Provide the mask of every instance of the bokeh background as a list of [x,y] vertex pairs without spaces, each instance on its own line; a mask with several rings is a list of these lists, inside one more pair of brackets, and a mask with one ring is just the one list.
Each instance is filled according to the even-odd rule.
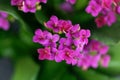
[[[65,1],[63,0],[48,0],[48,4],[41,4],[42,8],[42,9],[33,14],[34,13],[22,13],[24,12],[18,10],[17,7],[14,7],[10,5],[10,0],[0,0],[0,11],[4,11],[8,13],[10,15],[8,19],[10,23],[10,29],[7,31],[0,29],[0,80],[120,80],[120,29],[120,16],[116,15],[118,19],[116,23],[111,26],[112,27],[105,26],[102,28],[98,29],[94,21],[94,17],[93,17],[85,12],[85,9],[88,4],[88,0],[77,0],[76,4],[74,5],[70,5],[70,10],[63,9],[61,6]],[[35,29],[39,28],[44,29],[43,23],[49,19],[51,15],[55,15],[59,17],[61,19],[71,20],[74,24],[79,23],[81,26],[81,28],[90,29],[92,34],[91,39],[95,39],[100,41],[110,46],[109,52],[107,53],[111,55],[111,60],[109,64],[108,68],[104,68],[100,67],[96,69],[91,68],[86,71],[80,70],[82,69],[77,67],[65,64],[65,62],[57,63],[53,61],[48,61],[46,60],[42,61],[38,60],[38,56],[37,49],[41,47],[41,45],[33,43],[32,39]]]

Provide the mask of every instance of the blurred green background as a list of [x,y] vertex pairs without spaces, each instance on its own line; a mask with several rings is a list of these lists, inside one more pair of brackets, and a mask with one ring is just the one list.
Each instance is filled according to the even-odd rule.
[[[120,29],[120,16],[116,15],[118,19],[118,21],[110,27],[105,26],[101,29],[97,29],[95,23],[94,24],[94,19],[91,15],[86,13],[85,11],[85,7],[87,6],[89,0],[77,0],[76,4],[71,7],[73,7],[73,11],[69,13],[70,12],[65,12],[60,9],[59,5],[65,1],[63,0],[48,0],[48,4],[42,4],[42,10],[37,11],[35,14],[29,13],[22,13],[24,12],[18,10],[17,8],[10,5],[10,0],[0,0],[0,11],[4,11],[13,17],[8,18],[10,21],[11,26],[9,31],[4,31],[0,28],[0,80],[120,80]],[[55,15],[62,19],[71,19],[74,24],[78,23],[80,24],[82,28],[86,28],[90,29],[92,34],[91,39],[96,39],[109,45],[111,50],[107,53],[111,55],[111,60],[109,64],[108,68],[104,68],[100,67],[97,69],[92,69],[92,68],[86,71],[80,70],[82,69],[77,67],[65,64],[65,62],[57,63],[53,61],[42,61],[38,60],[38,54],[36,50],[41,47],[41,45],[33,43],[32,41],[32,37],[36,28],[37,29],[38,28],[45,29],[44,25],[43,25],[45,21],[47,21],[51,15]]]

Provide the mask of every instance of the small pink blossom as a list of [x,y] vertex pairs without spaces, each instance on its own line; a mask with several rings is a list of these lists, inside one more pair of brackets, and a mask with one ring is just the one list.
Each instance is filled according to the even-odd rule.
[[58,23],[59,21],[57,17],[53,15],[54,16],[51,16],[50,20],[47,22],[45,24],[46,27],[53,30],[53,31],[58,33],[60,30],[60,26],[59,28]]
[[106,24],[106,22],[104,18],[104,16],[100,16],[96,18],[95,21],[97,25],[98,28],[100,28]]
[[102,66],[104,67],[108,67],[108,65],[110,61],[110,56],[109,55],[105,55],[101,58],[101,62],[100,60]]
[[116,22],[116,17],[114,12],[109,12],[105,17],[106,24],[109,26],[110,26],[114,23]]
[[96,0],[91,0],[89,3],[89,4],[86,9],[86,12],[91,14],[92,16],[96,17],[100,12],[102,10],[101,5],[96,2]]
[[86,45],[88,42],[88,38],[89,38],[91,34],[90,35],[90,30],[87,30],[81,29],[79,34],[80,36],[80,42],[84,42]]
[[7,31],[10,27],[9,21],[7,20],[8,14],[5,12],[0,12],[0,28],[1,28],[6,31]]
[[67,64],[71,64],[74,59],[73,58],[74,51],[67,48],[64,48],[62,52],[62,56],[63,60],[65,60]]
[[38,43],[44,45],[48,44],[48,40],[47,35],[50,33],[46,31],[41,32],[43,31],[41,29],[37,29],[35,32],[35,36],[33,36],[33,42]]
[[41,49],[43,48],[41,48],[37,50],[39,54],[39,59],[42,60],[46,60],[44,59],[51,60],[51,57],[50,48],[46,47],[46,48]]

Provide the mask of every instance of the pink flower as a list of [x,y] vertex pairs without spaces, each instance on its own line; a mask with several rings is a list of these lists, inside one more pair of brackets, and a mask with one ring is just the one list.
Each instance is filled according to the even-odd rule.
[[37,29],[35,32],[35,36],[33,36],[33,42],[38,43],[44,45],[48,44],[48,42],[47,35],[50,33],[46,31],[41,32],[43,31],[41,29]]
[[101,58],[101,62],[100,60],[102,66],[104,67],[108,67],[108,65],[110,60],[110,56],[109,55],[105,55]]
[[102,0],[102,7],[104,8],[111,9],[112,5],[112,1],[114,0]]
[[109,12],[105,17],[106,24],[108,24],[108,26],[112,26],[111,25],[116,22],[116,17],[114,12]]
[[106,24],[106,22],[104,18],[104,16],[100,16],[96,18],[95,21],[97,25],[98,28],[100,28]]
[[73,39],[74,46],[77,48],[75,50],[79,52],[83,51],[83,50],[85,43],[80,41],[80,39],[75,39],[74,41]]
[[70,48],[72,43],[72,40],[69,38],[61,38],[59,42],[60,45],[59,45],[58,49],[62,50],[62,49],[66,48]]
[[50,32],[48,35],[47,33],[47,37],[48,43],[43,46],[53,47],[56,47],[56,43],[59,39],[59,35],[55,34],[53,36]]
[[118,14],[120,14],[120,6],[116,6],[115,8],[115,12]]
[[69,12],[68,13],[73,11],[73,7],[69,2],[65,2],[60,5],[60,9],[65,12]]
[[43,49],[41,48],[37,50],[39,54],[39,59],[42,60],[46,60],[44,59],[51,60],[51,57],[50,48],[47,47]]
[[0,18],[0,28],[2,28],[2,29],[7,31],[8,30],[10,26],[8,20],[4,18]]
[[82,42],[86,44],[88,43],[88,38],[89,38],[91,34],[90,35],[90,30],[87,30],[81,29],[79,34],[80,36],[80,42]]
[[59,32],[60,31],[60,27],[58,25],[58,21],[59,21],[57,17],[53,15],[54,16],[51,16],[50,20],[47,22],[45,24],[46,27],[51,29],[55,32]]
[[66,33],[73,27],[72,24],[70,20],[59,20],[59,22],[58,26],[60,27],[60,31]]
[[9,17],[7,16],[9,15],[5,12],[0,11],[2,12],[0,12],[0,17],[5,18]]
[[7,20],[8,14],[5,12],[0,12],[0,28],[1,28],[6,31],[7,31],[10,27],[9,21]]
[[86,9],[86,12],[91,14],[92,16],[96,17],[100,12],[102,10],[101,5],[96,2],[96,0],[91,0],[89,3],[89,4]]
[[21,3],[25,0],[11,0],[11,5],[14,5],[12,6],[23,4]]
[[68,33],[66,33],[66,36],[69,38],[78,38],[79,37],[80,27],[80,26],[81,25],[77,24],[75,25],[70,29]]
[[91,67],[96,68],[98,67],[98,64],[100,60],[101,56],[102,55],[94,55],[96,56],[92,56],[91,61]]
[[61,51],[56,49],[57,48],[52,48],[52,50],[53,58],[54,58],[56,62],[61,62],[63,60]]
[[66,48],[64,48],[61,55],[62,55],[63,60],[65,60],[67,64],[71,64],[74,59],[73,58],[74,51],[70,49]]
[[28,13],[26,12],[30,12],[35,13],[36,11],[36,4],[37,0],[25,0],[23,5],[22,8],[23,12]]
[[72,53],[73,58],[72,63],[72,65],[77,65],[78,62],[83,56],[80,52],[76,51],[75,50],[73,55]]
[[90,62],[91,58],[91,56],[87,55],[86,56],[84,55],[78,62],[77,66],[80,67],[82,67],[83,70],[87,70],[90,66],[91,62],[90,64],[91,60]]

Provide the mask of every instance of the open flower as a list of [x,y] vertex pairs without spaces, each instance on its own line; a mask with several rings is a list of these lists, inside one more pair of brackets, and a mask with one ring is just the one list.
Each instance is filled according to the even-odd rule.
[[10,25],[8,19],[7,21],[8,14],[4,12],[0,12],[0,28],[1,28],[6,31],[10,28]]
[[44,59],[51,60],[51,57],[50,48],[46,47],[46,48],[41,49],[43,48],[41,48],[37,50],[39,54],[39,59],[42,60],[46,60]]

